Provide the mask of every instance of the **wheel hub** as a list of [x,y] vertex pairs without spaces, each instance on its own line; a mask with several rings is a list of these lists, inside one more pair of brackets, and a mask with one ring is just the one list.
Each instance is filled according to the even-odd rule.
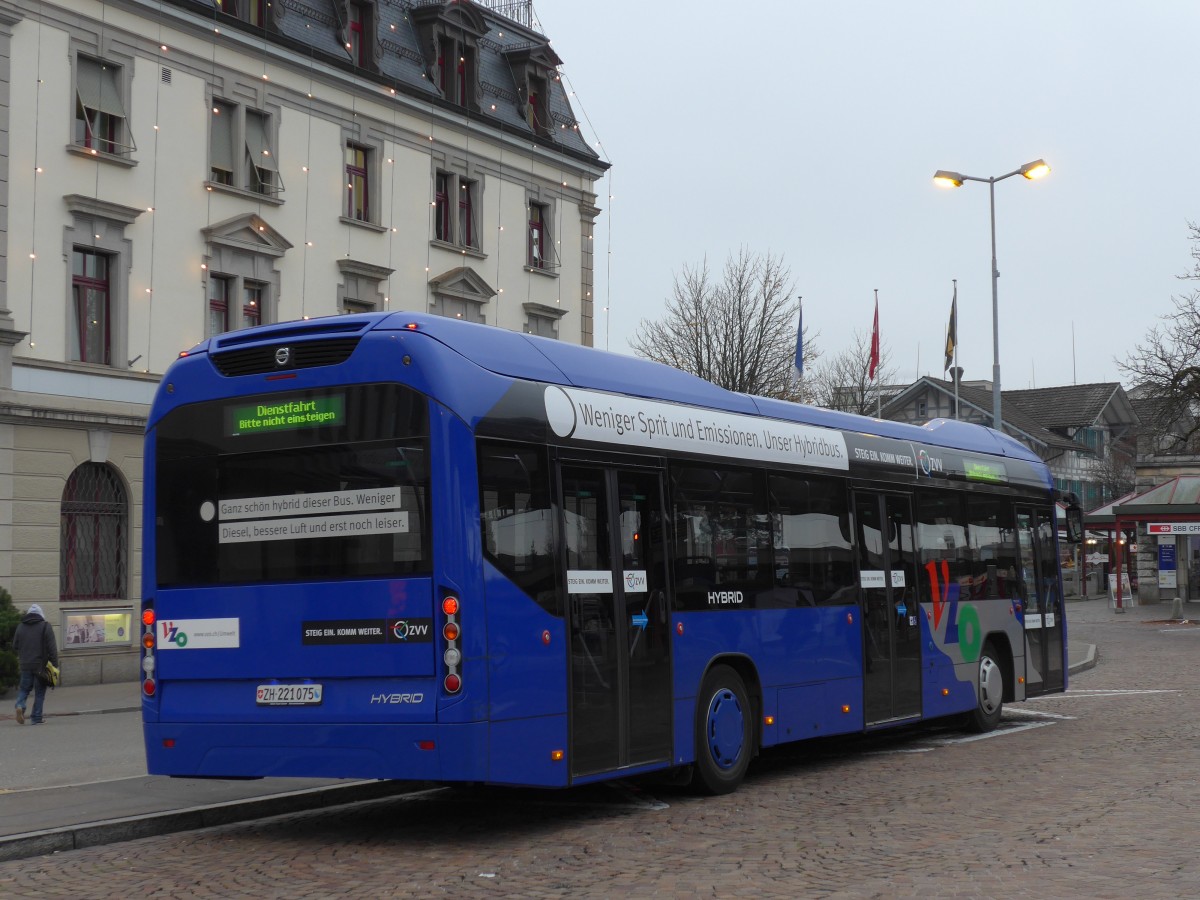
[[737,762],[742,752],[744,738],[745,722],[744,712],[735,694],[726,688],[717,692],[710,701],[707,720],[707,731],[709,748],[714,762],[721,769],[731,769]]

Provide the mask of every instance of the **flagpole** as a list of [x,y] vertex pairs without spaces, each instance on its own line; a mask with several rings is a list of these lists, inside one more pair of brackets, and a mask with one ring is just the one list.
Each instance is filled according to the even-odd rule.
[[[959,386],[960,376],[958,372],[958,355],[957,351],[958,347],[957,337],[956,332],[954,336],[953,353],[953,365],[951,374],[954,384],[954,405],[955,421],[959,420],[959,411],[960,407],[959,398]],[[952,315],[955,332],[957,331],[956,312],[957,286],[957,280],[952,278],[953,288]]]
[[[874,333],[873,350],[875,357],[875,368],[878,367],[879,341],[878,318],[878,289],[874,289],[875,299],[875,326]],[[876,384],[877,398],[877,419],[881,419],[881,392],[878,384]],[[872,375],[872,380],[876,380],[874,376],[877,372]]]

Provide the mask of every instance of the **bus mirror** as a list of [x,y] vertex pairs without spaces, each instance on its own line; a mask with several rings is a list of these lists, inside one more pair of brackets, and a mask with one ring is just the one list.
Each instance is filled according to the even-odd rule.
[[1083,539],[1083,517],[1082,508],[1078,506],[1072,506],[1067,508],[1065,517],[1066,521],[1067,541],[1070,543],[1081,543]]

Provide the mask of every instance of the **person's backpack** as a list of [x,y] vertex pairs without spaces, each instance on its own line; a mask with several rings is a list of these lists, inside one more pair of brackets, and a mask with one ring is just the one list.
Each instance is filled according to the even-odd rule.
[[51,661],[47,661],[45,667],[42,680],[44,680],[50,688],[54,688],[58,686],[60,682],[60,671],[58,667],[54,665]]

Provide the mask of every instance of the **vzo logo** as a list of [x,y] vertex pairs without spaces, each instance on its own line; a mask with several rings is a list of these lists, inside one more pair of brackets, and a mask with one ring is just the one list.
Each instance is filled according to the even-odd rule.
[[187,634],[181,631],[171,621],[164,621],[161,623],[163,632],[162,637],[164,641],[175,644],[178,648],[183,648],[187,645],[188,639]]

